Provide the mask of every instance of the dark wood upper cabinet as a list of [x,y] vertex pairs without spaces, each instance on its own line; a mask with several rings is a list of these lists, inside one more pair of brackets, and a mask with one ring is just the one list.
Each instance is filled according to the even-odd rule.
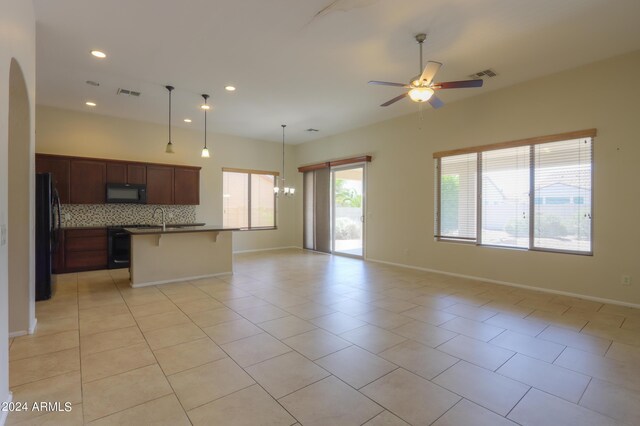
[[117,162],[107,162],[107,183],[130,184],[139,184],[143,185],[146,184],[146,165],[144,164]]
[[196,168],[185,168],[175,167],[174,172],[174,204],[181,205],[197,205],[200,203],[199,196],[200,191],[199,180],[199,176],[200,170]]
[[70,204],[101,204],[105,203],[106,163],[105,161],[92,160],[86,159],[71,159],[70,200]]
[[174,167],[169,166],[147,165],[146,167],[147,183],[147,204],[174,204]]
[[114,183],[123,184],[127,183],[127,164],[125,163],[108,162],[106,167],[106,183]]
[[70,160],[67,158],[63,158],[44,155],[36,155],[36,173],[52,173],[54,185],[59,194],[61,203],[66,204],[70,203]]
[[155,204],[198,205],[200,201],[200,167],[156,164],[103,159],[50,155],[52,154],[36,154],[36,173],[52,173],[55,185],[58,190],[63,204],[105,204],[106,183],[147,185],[147,204]]
[[146,169],[146,165],[142,164],[127,164],[127,184],[139,184],[143,185],[147,183]]

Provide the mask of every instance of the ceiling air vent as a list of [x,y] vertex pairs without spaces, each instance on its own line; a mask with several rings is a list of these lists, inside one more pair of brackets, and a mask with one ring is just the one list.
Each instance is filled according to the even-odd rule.
[[494,70],[490,69],[486,69],[486,70],[481,71],[470,75],[469,77],[475,79],[481,79],[486,77],[489,78],[495,77],[498,75]]
[[319,132],[319,130],[318,129],[310,128],[305,130],[308,132]]
[[119,88],[117,92],[118,95],[124,95],[138,97],[140,96],[141,92],[135,91],[132,90]]

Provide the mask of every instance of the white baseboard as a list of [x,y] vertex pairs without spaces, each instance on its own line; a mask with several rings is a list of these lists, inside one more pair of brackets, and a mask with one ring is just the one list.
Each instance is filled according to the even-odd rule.
[[233,254],[251,253],[256,252],[273,251],[277,250],[294,249],[301,249],[301,247],[291,246],[284,246],[282,247],[278,247],[259,249],[255,249],[243,250],[233,251]]
[[[5,423],[9,413],[9,411],[1,411],[0,409],[0,426],[3,426]],[[7,398],[5,402],[7,405],[12,402],[12,398],[13,396],[11,392],[9,392],[7,396]]]
[[176,283],[194,280],[196,280],[215,277],[225,275],[231,275],[234,273],[232,272],[223,272],[214,274],[210,274],[198,276],[194,276],[174,279],[149,282],[134,284],[130,283],[131,287],[136,288],[172,283]]
[[513,287],[553,294],[574,297],[597,302],[610,304],[640,309],[640,304],[631,303],[617,300],[580,294],[566,291],[545,288],[521,284],[497,280],[481,277],[456,273],[434,269],[421,267],[369,258],[367,261],[410,269],[436,273],[451,276],[476,280]]
[[9,338],[13,338],[27,335],[29,334],[28,330],[19,330],[21,331],[17,331],[11,332],[9,334]]

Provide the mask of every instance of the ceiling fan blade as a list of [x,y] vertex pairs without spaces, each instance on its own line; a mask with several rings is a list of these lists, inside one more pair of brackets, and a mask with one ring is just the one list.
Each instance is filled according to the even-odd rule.
[[441,63],[433,61],[428,61],[419,79],[426,82],[426,84],[430,84],[442,65]]
[[435,95],[432,95],[430,99],[427,102],[435,109],[437,109],[443,106],[444,104],[444,102],[439,98]]
[[483,87],[483,80],[479,79],[473,80],[455,81],[447,82],[443,82],[434,84],[433,89],[447,89],[462,88],[466,88]]
[[396,83],[383,81],[369,81],[368,84],[381,85],[388,86],[403,87],[407,88],[409,86],[408,85],[400,83]]
[[403,93],[403,94],[396,97],[380,105],[381,107],[385,107],[390,105],[402,99],[407,96],[408,93]]

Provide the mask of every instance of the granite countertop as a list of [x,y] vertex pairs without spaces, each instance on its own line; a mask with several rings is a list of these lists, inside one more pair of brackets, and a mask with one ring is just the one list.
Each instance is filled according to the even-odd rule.
[[86,226],[63,226],[59,228],[62,230],[82,230],[99,229],[103,229],[107,228],[107,226],[93,225],[90,225]]
[[183,233],[206,232],[233,231],[237,231],[241,228],[226,227],[221,225],[212,225],[187,224],[183,225],[167,225],[166,230],[163,230],[161,225],[156,226],[152,225],[148,227],[128,228],[124,228],[124,230],[132,235],[141,235],[164,234]]
[[[63,226],[59,229],[66,230],[72,230],[79,229],[77,230],[88,229],[103,229],[113,227],[124,227],[129,226],[134,227],[161,227],[161,225],[155,224],[117,224],[112,224],[110,225],[98,225],[76,226]],[[166,224],[167,227],[183,227],[187,226],[194,227],[207,225],[204,223],[174,223],[170,224]]]

